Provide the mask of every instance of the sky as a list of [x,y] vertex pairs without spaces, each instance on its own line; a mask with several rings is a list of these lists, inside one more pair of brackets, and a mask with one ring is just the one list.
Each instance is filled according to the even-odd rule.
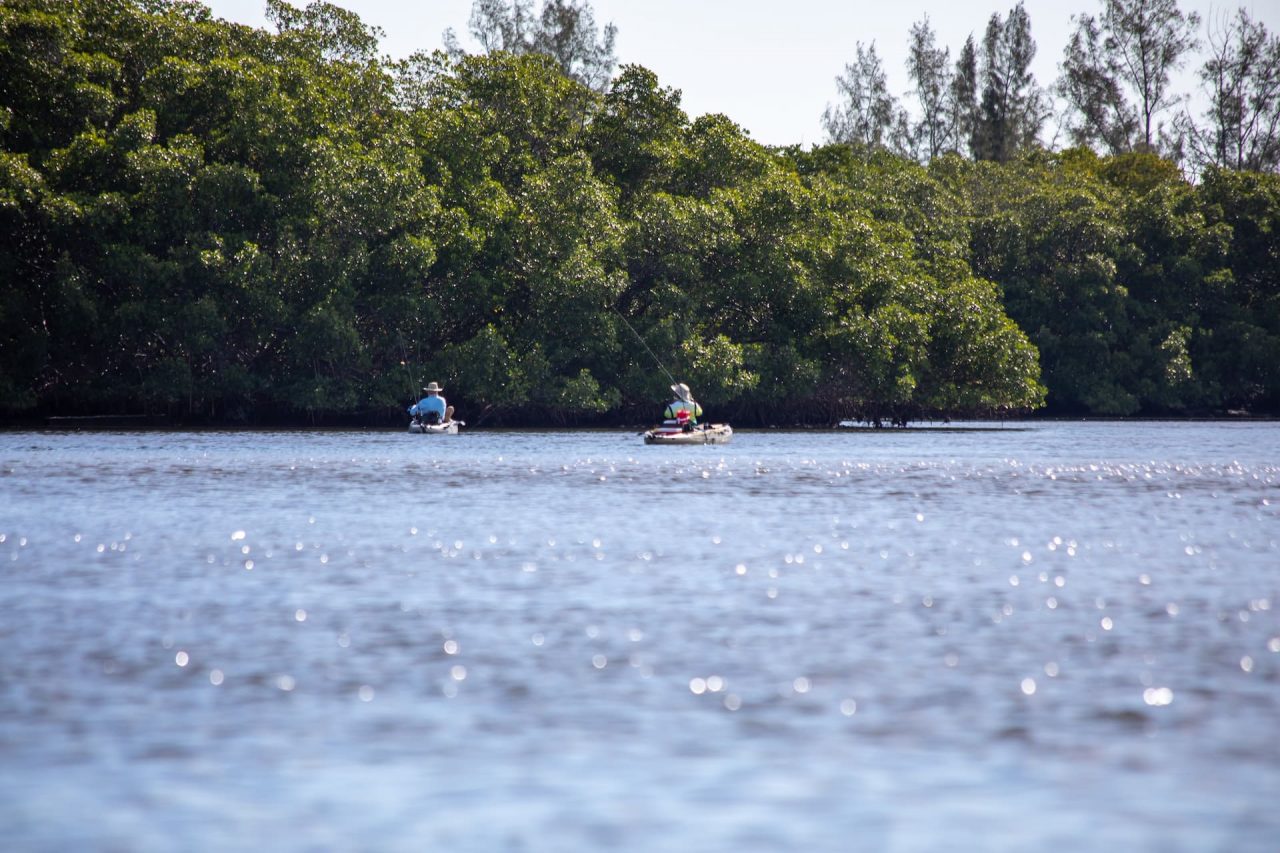
[[[885,68],[891,92],[910,108],[910,82],[905,68],[911,24],[928,16],[940,46],[950,47],[953,62],[970,33],[978,43],[992,12],[1006,16],[1015,0],[950,0],[946,2],[827,0],[591,0],[598,27],[611,22],[619,28],[615,51],[620,63],[641,64],[656,73],[662,86],[681,90],[683,110],[692,118],[707,113],[723,113],[748,131],[755,140],[768,145],[813,145],[826,141],[821,119],[825,107],[837,99],[836,78],[855,57],[856,43],[874,44]],[[476,48],[466,29],[473,0],[329,0],[385,31],[381,52],[395,58],[441,47],[443,31],[452,27],[466,48]],[[1040,86],[1050,87],[1059,74],[1058,66],[1073,27],[1072,14],[1099,14],[1103,0],[1024,0],[1038,48],[1032,69]],[[1232,3],[1180,0],[1180,9],[1216,20],[1242,6],[1273,35],[1280,33],[1280,0],[1244,0]],[[203,0],[216,17],[265,28],[265,0]],[[1201,60],[1193,58],[1172,84],[1179,93],[1193,94],[1199,85],[1194,72]],[[1044,135],[1051,142],[1057,124],[1051,122]]]

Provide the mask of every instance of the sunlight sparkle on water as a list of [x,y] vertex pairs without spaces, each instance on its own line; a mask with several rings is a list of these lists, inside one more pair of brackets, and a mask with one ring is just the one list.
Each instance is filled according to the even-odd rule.
[[[243,810],[242,789],[197,788],[213,755],[226,773],[305,784],[252,786],[263,829],[285,829],[281,853],[324,848],[337,836],[391,849],[424,827],[441,846],[485,850],[563,838],[562,849],[594,849],[616,837],[619,853],[665,848],[682,839],[712,839],[701,848],[835,851],[849,836],[919,849],[1044,849],[1082,836],[1095,848],[1272,850],[1280,818],[1267,799],[1280,777],[1274,722],[1280,705],[1280,593],[1275,592],[1280,476],[1273,425],[1226,423],[1213,426],[1037,423],[1015,431],[852,433],[748,431],[717,456],[636,449],[638,438],[602,430],[477,431],[452,444],[412,442],[374,430],[14,438],[0,461],[0,567],[20,557],[0,586],[10,666],[0,678],[0,735],[24,769],[0,794],[6,845],[23,849],[70,849],[91,831],[143,847],[200,838],[252,847],[251,831],[224,817]],[[35,820],[65,793],[90,822],[67,838]],[[397,471],[432,475],[450,494],[426,505],[393,483]],[[617,808],[621,791],[642,797],[665,826],[657,838]],[[759,822],[798,802],[807,820]],[[217,450],[218,460],[189,465],[192,443]],[[31,460],[32,476],[4,474],[9,456]],[[994,822],[992,807],[1036,819]],[[180,780],[199,795],[163,799]],[[135,723],[139,695],[155,713]],[[323,522],[298,503],[322,503]],[[672,773],[694,755],[695,773]]]

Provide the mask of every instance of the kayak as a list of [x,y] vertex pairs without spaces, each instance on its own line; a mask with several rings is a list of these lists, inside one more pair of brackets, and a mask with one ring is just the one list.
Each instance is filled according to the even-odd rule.
[[728,424],[714,424],[695,426],[689,431],[672,421],[666,421],[662,426],[656,427],[644,433],[644,443],[649,444],[692,444],[696,445],[729,443],[734,431]]
[[430,424],[415,420],[410,423],[408,429],[409,433],[433,434],[437,435],[446,434],[458,434],[460,425],[465,425],[465,421],[451,420]]

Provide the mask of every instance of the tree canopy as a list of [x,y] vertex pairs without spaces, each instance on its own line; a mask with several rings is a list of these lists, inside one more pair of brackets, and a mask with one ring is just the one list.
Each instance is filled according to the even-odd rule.
[[[1037,409],[1113,414],[1275,408],[1278,401],[1280,188],[1275,175],[1210,169],[1196,186],[1154,153],[1100,157],[1082,148],[1054,154],[1020,142],[1003,162],[973,162],[956,153],[956,132],[930,137],[930,164],[870,144],[767,149],[725,115],[687,116],[678,93],[641,65],[626,65],[601,89],[548,49],[419,54],[398,63],[377,56],[378,31],[327,2],[299,9],[271,0],[272,33],[214,20],[202,5],[174,0],[9,0],[0,7],[0,410],[8,416],[146,411],[201,422],[394,421],[427,378],[443,382],[460,412],[496,423],[635,422],[653,417],[668,389],[663,367],[691,385],[709,413],[755,424],[982,414]],[[992,70],[969,49],[951,77],[931,84],[929,103],[983,121],[976,99]],[[921,34],[922,59],[936,78],[949,61]]]

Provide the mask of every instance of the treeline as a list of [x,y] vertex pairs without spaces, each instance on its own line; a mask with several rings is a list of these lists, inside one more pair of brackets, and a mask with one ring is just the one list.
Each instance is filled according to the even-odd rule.
[[274,33],[216,21],[201,4],[162,0],[7,0],[0,8],[0,409],[10,418],[47,414],[156,412],[191,421],[397,420],[424,380],[439,380],[464,418],[494,422],[634,422],[654,417],[669,381],[651,356],[693,387],[710,414],[744,423],[821,423],[849,416],[883,420],[1033,410],[1105,414],[1276,411],[1280,404],[1280,183],[1274,174],[1208,169],[1194,186],[1156,154],[1025,151],[1004,164],[942,154],[925,165],[876,147],[838,143],[811,150],[763,148],[725,116],[687,117],[677,93],[635,64],[605,78],[611,34],[536,47],[555,20],[491,31],[506,40],[488,55],[438,52],[395,63],[378,57],[378,32],[339,8],[319,2],[301,10],[270,0]]
[[[855,60],[835,79],[841,100],[829,105],[822,119],[830,141],[884,148],[926,162],[951,151],[976,159],[1006,162],[1042,145],[1046,136],[1110,154],[1157,153],[1196,173],[1210,167],[1270,171],[1280,168],[1280,39],[1242,8],[1202,21],[1197,13],[1184,14],[1175,0],[1099,0],[1099,13],[1072,15],[1073,31],[1063,51],[1059,78],[1044,87],[1030,69],[1039,47],[1032,34],[1032,19],[1021,1],[1004,15],[992,13],[979,42],[970,34],[953,64],[949,47],[939,45],[927,15],[910,28],[906,68],[912,88],[905,104],[892,94],[874,43],[855,42]],[[1192,93],[1175,90],[1172,75],[1190,64],[1195,67],[1201,113],[1190,107]]]

